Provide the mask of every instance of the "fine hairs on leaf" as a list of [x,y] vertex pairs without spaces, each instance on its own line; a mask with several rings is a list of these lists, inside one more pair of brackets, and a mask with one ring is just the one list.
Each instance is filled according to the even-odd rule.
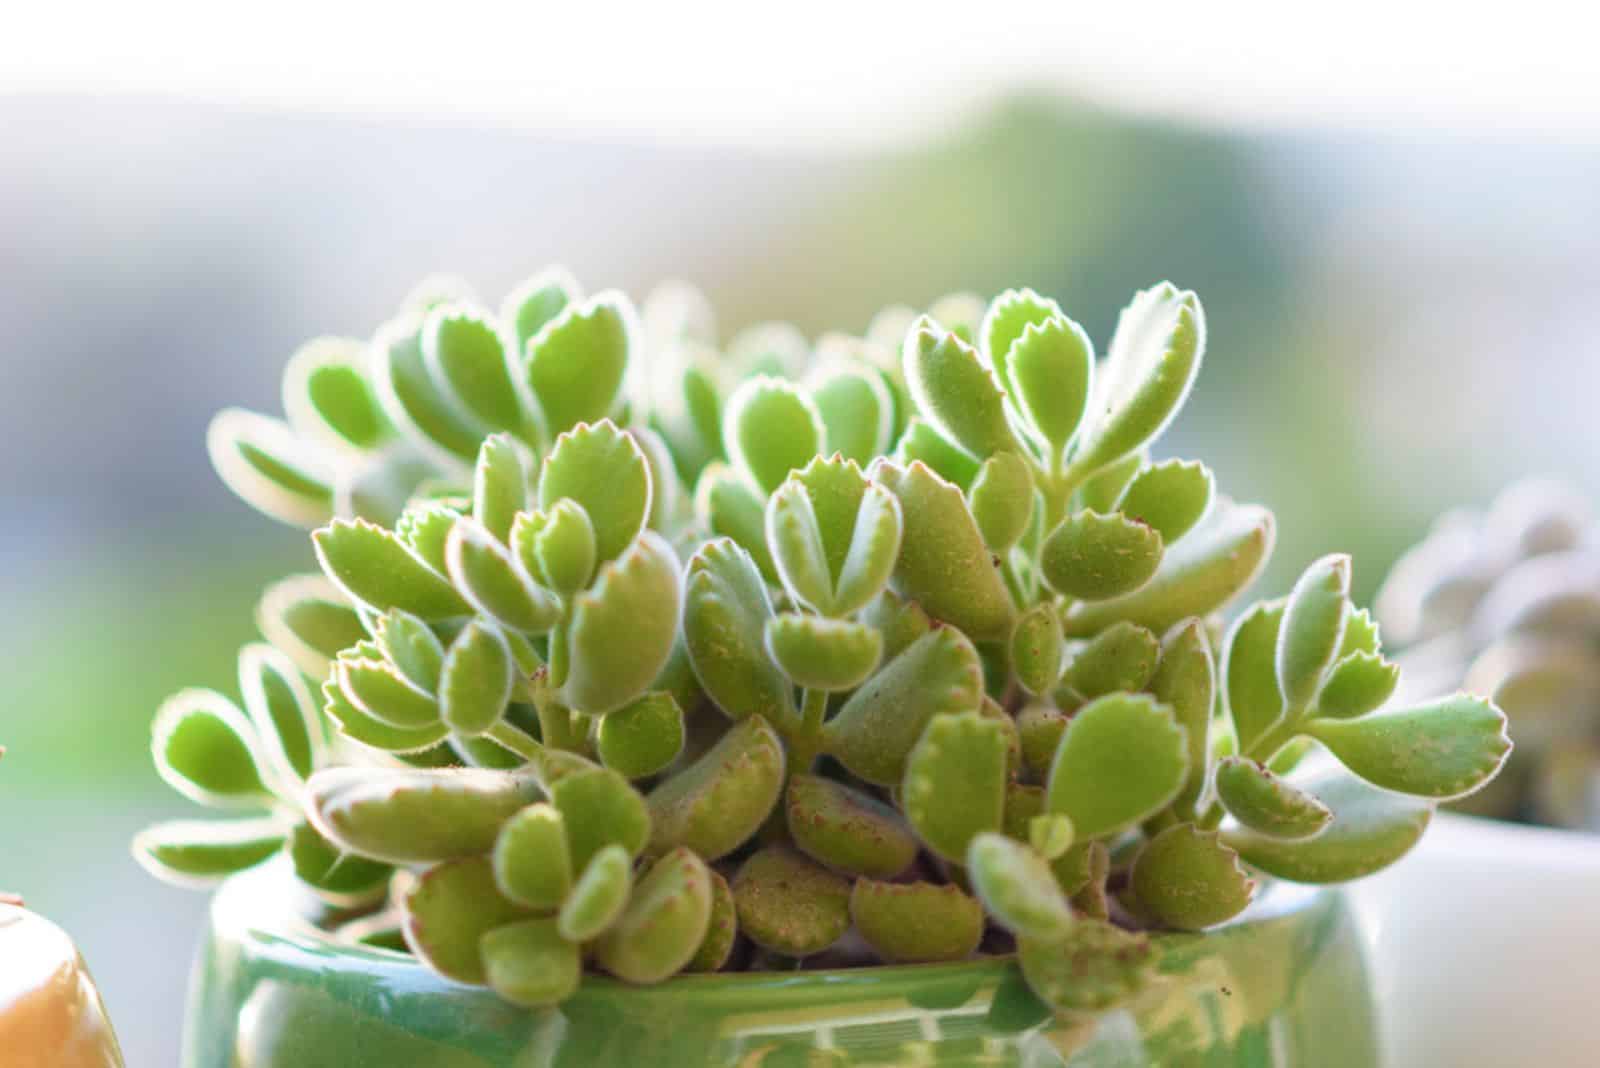
[[[565,270],[537,272],[490,311],[456,286],[426,285],[365,341],[319,338],[295,354],[284,375],[284,417],[229,409],[214,420],[206,445],[225,484],[268,518],[311,530],[306,571],[269,586],[256,611],[263,638],[240,654],[238,695],[185,689],[160,706],[151,735],[156,770],[177,792],[223,817],[164,822],[135,838],[139,863],[171,882],[201,886],[270,862],[341,916],[340,938],[385,922],[429,969],[532,1010],[562,1004],[594,974],[650,985],[687,972],[945,961],[1012,952],[1011,982],[1045,1013],[1088,1014],[1135,998],[1152,980],[1168,932],[1204,932],[1243,913],[1267,881],[1343,882],[1391,864],[1417,843],[1437,803],[1473,795],[1496,776],[1511,747],[1493,699],[1410,694],[1368,614],[1351,603],[1349,557],[1315,560],[1282,599],[1238,606],[1275,544],[1271,512],[1224,497],[1209,466],[1153,456],[1195,383],[1208,337],[1199,297],[1165,282],[1137,294],[1101,347],[1051,299],[1026,289],[884,309],[860,337],[761,323],[720,342],[709,301],[681,282],[634,303],[615,289],[588,296]],[[1559,606],[1510,594],[1482,605],[1484,619],[1554,620]],[[1559,516],[1518,534],[1528,546],[1560,539]],[[1429,602],[1402,606],[1419,628],[1432,618]],[[1521,692],[1509,667],[1491,697]],[[1572,663],[1541,650],[1538,666]]]

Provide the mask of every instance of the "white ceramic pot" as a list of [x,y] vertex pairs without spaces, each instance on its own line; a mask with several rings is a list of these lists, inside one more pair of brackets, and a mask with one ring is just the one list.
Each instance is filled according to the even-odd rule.
[[1389,1063],[1393,1068],[1507,1066],[1591,1068],[1600,1064],[1600,836],[1440,814],[1413,853],[1386,872],[1351,887],[1371,941],[1375,989]]

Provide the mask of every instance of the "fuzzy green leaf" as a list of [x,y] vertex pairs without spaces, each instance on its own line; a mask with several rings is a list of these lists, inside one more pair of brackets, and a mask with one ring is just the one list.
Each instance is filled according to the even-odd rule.
[[967,495],[969,508],[985,542],[994,553],[1003,554],[1020,540],[1027,528],[1035,505],[1035,493],[1032,473],[1026,461],[1017,453],[1003,452],[989,457],[983,464]]
[[983,933],[984,917],[980,903],[953,884],[879,882],[869,879],[857,879],[851,889],[848,912],[858,932],[878,956],[888,963],[916,963],[964,959],[974,952]]
[[1093,407],[1094,413],[1071,466],[1087,475],[1142,448],[1159,436],[1181,408],[1198,373],[1205,344],[1205,321],[1198,298],[1191,292],[1180,292],[1168,282],[1139,293],[1121,315],[1106,361],[1097,377]]
[[1182,619],[1207,616],[1219,610],[1253,581],[1270,554],[1275,532],[1271,513],[1252,505],[1213,510],[1213,517],[1166,551],[1154,578],[1133,593],[1106,601],[1074,604],[1063,621],[1068,637],[1089,636],[1122,618],[1160,634]]
[[595,295],[580,304],[570,304],[526,343],[523,373],[542,413],[548,434],[557,435],[583,423],[591,423],[611,415],[618,400],[630,356],[635,316],[631,303],[620,293],[611,291]]
[[1020,684],[1029,694],[1037,696],[1047,693],[1055,687],[1061,675],[1064,655],[1062,631],[1059,616],[1049,604],[1038,604],[1019,617],[1011,638],[1010,647],[1013,669]]
[[731,461],[766,495],[775,491],[793,471],[802,468],[823,449],[826,432],[823,420],[814,403],[797,387],[780,379],[762,375],[744,381],[729,399],[724,416],[724,442]]
[[239,657],[239,682],[246,713],[254,727],[259,747],[273,773],[287,783],[302,781],[312,773],[322,754],[324,737],[315,701],[298,669],[284,654],[267,645],[257,643],[245,646]]
[[515,516],[528,506],[527,476],[518,447],[508,434],[495,434],[485,439],[480,449],[474,475],[473,517],[486,528],[495,539],[503,543],[509,536]]
[[605,765],[630,779],[639,779],[655,774],[669,765],[683,748],[685,737],[684,716],[679,704],[669,692],[660,690],[647,693],[629,703],[606,714],[601,718],[596,737],[598,754]]
[[415,616],[394,609],[378,618],[373,639],[385,658],[413,685],[429,693],[437,692],[446,649],[431,628]]
[[911,866],[919,849],[918,842],[897,811],[859,791],[829,779],[804,774],[791,776],[786,798],[786,822],[795,845],[818,862],[843,873],[887,879],[895,877]]
[[411,312],[384,326],[373,340],[372,349],[375,358],[374,377],[381,405],[392,422],[407,430],[410,438],[447,466],[471,461],[476,455],[482,435],[462,413],[460,404],[444,397],[426,365],[422,347],[423,316]]
[[333,658],[343,649],[366,637],[366,632],[358,614],[336,587],[321,574],[305,574],[287,577],[269,586],[259,600],[255,615],[257,626],[272,645],[288,655],[304,674],[313,678],[326,677]]
[[1138,824],[1168,805],[1182,789],[1188,775],[1187,732],[1175,722],[1173,710],[1144,695],[1114,694],[1097,699],[1079,710],[1068,723],[1052,766],[1047,787],[1047,809],[1068,815],[1081,839],[1099,838]]
[[318,892],[318,896],[332,904],[343,907],[367,904],[381,899],[386,893],[393,870],[390,865],[349,854],[327,840],[310,824],[302,821],[295,825],[289,838],[287,851],[298,879]]
[[568,271],[560,267],[552,267],[540,272],[523,282],[507,296],[501,307],[500,316],[510,334],[513,354],[525,354],[528,343],[545,325],[558,317],[567,306],[580,298],[579,286]]
[[255,865],[278,852],[285,840],[286,829],[275,817],[235,820],[183,820],[158,823],[139,832],[134,838],[132,848],[135,859],[151,874],[169,883],[192,888],[209,887],[227,876]]
[[901,544],[903,528],[901,509],[898,500],[882,486],[873,483],[864,489],[854,520],[854,526],[845,556],[837,571],[833,607],[835,613],[841,616],[856,613],[879,595],[893,572]]
[[769,658],[763,645],[765,625],[773,615],[765,586],[752,558],[730,539],[718,539],[703,545],[689,562],[683,621],[684,640],[693,669],[707,695],[733,720],[756,714],[776,722],[788,722],[793,713],[793,688],[783,673]]
[[347,339],[326,337],[316,339],[298,349],[288,362],[282,378],[284,409],[295,431],[355,450],[376,449],[394,434],[364,371],[365,355],[363,342]]
[[397,608],[432,622],[471,614],[471,608],[444,576],[431,568],[390,532],[360,519],[352,521],[338,520],[312,534],[318,560],[324,572],[344,594],[378,611]]
[[788,957],[809,957],[838,941],[850,926],[850,881],[824,868],[787,847],[772,847],[760,850],[746,860],[730,883],[741,931],[759,946]]
[[296,437],[291,429],[283,422],[240,409],[225,409],[212,420],[207,435],[207,446],[213,466],[229,488],[248,504],[272,518],[291,525],[309,528],[328,521],[334,515],[334,473],[330,462],[319,450]]
[[871,476],[897,497],[901,508],[904,531],[893,580],[900,593],[916,601],[932,616],[953,624],[975,640],[996,640],[1008,637],[1015,610],[1006,586],[959,489],[919,463],[905,470],[880,460],[874,467]]
[[419,728],[401,728],[382,722],[354,705],[343,692],[335,678],[330,678],[321,689],[323,711],[346,737],[362,745],[399,755],[416,754],[432,749],[448,736],[449,728],[439,719]]
[[784,751],[777,734],[761,715],[752,715],[736,724],[705,754],[658,785],[648,797],[652,831],[651,850],[659,854],[683,845],[708,860],[715,860],[733,851],[755,833],[776,805],[784,782]]
[[594,856],[561,907],[558,919],[558,928],[562,937],[574,942],[586,942],[598,936],[616,920],[626,904],[632,883],[631,856],[622,845],[612,844],[607,846]]
[[1216,832],[1198,830],[1193,824],[1180,822],[1157,834],[1142,850],[1133,864],[1130,884],[1140,906],[1154,914],[1163,926],[1195,932],[1220,923],[1242,912],[1250,901],[1256,886],[1241,866],[1238,855],[1220,840]]
[[1319,800],[1279,777],[1262,764],[1237,756],[1227,756],[1219,760],[1215,774],[1215,789],[1222,804],[1243,826],[1275,838],[1297,840],[1313,837],[1325,830],[1333,814]]
[[1103,515],[1085,510],[1062,520],[1047,536],[1040,559],[1040,570],[1046,582],[1057,592],[1083,601],[1104,601],[1134,592],[1149,581],[1162,561],[1164,547],[1161,536],[1154,528],[1119,514]]
[[501,720],[511,696],[514,667],[509,647],[498,629],[475,619],[455,638],[443,663],[439,693],[439,713],[444,722],[457,734],[470,737],[484,733]]
[[1294,711],[1305,708],[1317,694],[1323,676],[1341,645],[1349,607],[1350,560],[1346,555],[1336,554],[1324,557],[1310,565],[1297,581],[1288,598],[1279,632],[1275,656],[1276,671],[1280,689],[1289,708]]
[[922,416],[938,431],[973,456],[982,459],[1000,451],[1012,451],[1018,447],[1004,412],[1004,394],[973,348],[954,334],[944,333],[926,319],[915,325],[907,337],[902,350],[903,369],[909,393]]
[[976,836],[970,843],[966,858],[966,865],[975,891],[996,922],[1019,936],[1049,940],[1065,935],[1075,922],[1072,913],[1046,861],[1030,848],[1000,834],[987,833]]
[[772,659],[795,685],[832,692],[850,690],[861,684],[878,665],[882,652],[882,636],[866,624],[794,613],[784,613],[769,618],[765,626],[765,647]]
[[771,495],[768,501],[765,516],[766,539],[784,587],[796,601],[822,614],[833,614],[833,578],[826,555],[816,514],[804,484],[791,477]]
[[528,774],[480,769],[411,769],[362,767],[325,769],[313,775],[306,788],[306,805],[313,822],[323,835],[354,854],[395,864],[429,862],[490,852],[502,824],[524,806],[540,797],[536,781]]
[[960,631],[947,627],[936,629],[913,643],[853,694],[824,728],[824,748],[861,779],[881,785],[898,784],[905,774],[906,759],[928,723],[938,715],[976,712],[982,699],[982,667],[974,647]]
[[811,396],[825,427],[825,454],[837,454],[864,465],[888,449],[893,426],[894,400],[880,376],[872,370],[841,364],[831,368],[812,384]]
[[1363,716],[1384,704],[1394,693],[1400,678],[1399,666],[1374,653],[1358,651],[1346,655],[1336,663],[1328,673],[1316,698],[1315,711],[1319,717],[1346,719]]
[[1210,728],[1216,693],[1216,674],[1205,623],[1195,618],[1175,628],[1164,639],[1154,677],[1149,681],[1148,690],[1157,700],[1173,709],[1175,720],[1188,734],[1189,770],[1186,783],[1177,800],[1182,809],[1191,809],[1204,788],[1210,747]]
[[645,800],[622,775],[609,769],[591,768],[564,775],[549,786],[550,801],[563,816],[573,869],[580,872],[587,867],[591,859],[607,846],[614,844],[622,845],[630,856],[636,856],[643,850],[651,835],[651,817]]
[[1064,317],[1058,316],[1036,323],[1030,323],[1012,346],[1004,364],[1013,401],[1037,438],[1048,447],[1047,455],[1059,457],[1080,428],[1087,410],[1094,370],[1093,344],[1079,325]]
[[448,502],[419,503],[407,508],[395,522],[394,530],[402,542],[407,547],[435,571],[441,574],[447,573],[446,550],[449,534],[464,512]]
[[765,530],[765,496],[727,465],[714,462],[705,469],[697,486],[695,497],[695,510],[708,531],[715,537],[728,538],[749,554],[767,580],[776,585],[780,582],[775,563],[767,544]]
[[1124,622],[1112,625],[1077,651],[1066,668],[1061,681],[1083,699],[1091,699],[1118,691],[1136,691],[1142,689],[1155,672],[1160,652],[1160,643],[1154,634],[1132,624]]
[[1042,324],[1062,315],[1059,305],[1053,300],[1041,296],[1030,288],[1009,289],[996,296],[985,311],[977,332],[977,340],[989,364],[1003,382],[1010,379],[1009,359],[1013,346],[1030,324]]
[[713,894],[711,872],[704,862],[688,849],[677,849],[659,860],[638,882],[620,919],[595,943],[595,958],[600,966],[625,981],[642,984],[657,983],[685,967],[695,955],[709,929]]
[[706,933],[699,947],[684,969],[687,972],[713,972],[722,969],[730,959],[737,940],[738,931],[736,909],[730,886],[725,878],[714,869],[708,869],[712,891],[712,904]]
[[1170,460],[1142,468],[1133,478],[1119,500],[1116,510],[1131,519],[1144,523],[1157,531],[1167,545],[1175,542],[1199,523],[1210,507],[1214,494],[1214,477],[1206,465],[1191,461]]
[[1226,830],[1222,838],[1249,864],[1279,878],[1305,883],[1337,883],[1364,877],[1398,860],[1420,839],[1432,815],[1432,803],[1375,789],[1341,769],[1330,768],[1294,783],[1334,813],[1327,829],[1313,839],[1297,841],[1285,840],[1245,829]]
[[1141,452],[1136,452],[1115,463],[1107,466],[1083,484],[1076,495],[1079,507],[1105,515],[1118,511],[1118,504],[1137,473],[1146,466],[1146,456]]
[[[567,596],[587,587],[593,579],[598,558],[598,543],[593,525],[580,505],[569,499],[562,499],[552,506],[532,537],[531,555],[544,581],[559,594]],[[525,562],[529,554],[522,554]]]
[[910,420],[897,445],[892,457],[894,464],[909,469],[915,462],[920,462],[940,477],[964,490],[969,487],[976,476],[980,465],[979,461],[945,438],[931,425],[919,416],[914,416]]
[[977,833],[1000,831],[1005,801],[1007,742],[999,722],[974,715],[942,716],[932,719],[907,759],[900,803],[914,829],[931,851],[958,864],[965,859],[968,844]]
[[1047,775],[1068,719],[1056,706],[1040,701],[1033,701],[1025,705],[1017,716],[1017,726],[1024,765],[1034,779],[1042,779]]
[[567,641],[570,663],[561,692],[566,704],[585,713],[601,714],[622,706],[645,692],[669,659],[677,632],[683,599],[679,560],[670,545],[654,531],[646,531],[621,555],[602,566],[592,586],[573,598]]
[[559,908],[571,889],[573,880],[572,864],[562,813],[548,802],[538,802],[517,811],[500,829],[493,845],[492,862],[498,888],[507,898],[533,909],[548,910]]
[[1048,940],[1030,938],[1018,939],[1018,962],[1033,991],[1059,1013],[1100,1012],[1133,998],[1148,983],[1155,966],[1154,949],[1145,934],[1127,932],[1108,923],[1085,920],[1074,924],[1064,936]]
[[1257,741],[1282,720],[1286,710],[1282,693],[1278,685],[1275,660],[1285,601],[1258,603],[1235,622],[1226,639],[1222,664],[1227,708],[1232,720],[1239,747],[1244,752],[1250,752]]
[[520,429],[526,419],[513,380],[504,339],[487,314],[456,303],[435,307],[424,320],[420,341],[424,363],[439,394],[453,402],[471,421],[491,431]]
[[434,697],[409,682],[393,665],[383,661],[358,658],[341,658],[337,663],[335,676],[343,693],[357,708],[385,724],[407,730],[424,728],[440,720],[439,707]]
[[565,938],[560,931],[558,921],[549,917],[533,917],[497,927],[482,934],[478,945],[486,984],[509,1003],[529,1008],[538,1008],[557,1005],[577,991],[582,977],[582,960],[579,946]]
[[1352,771],[1374,785],[1402,793],[1442,800],[1463,796],[1483,786],[1499,769],[1511,751],[1505,714],[1488,701],[1462,693],[1413,706],[1385,711],[1351,720],[1313,719],[1306,729]]
[[635,439],[606,420],[590,425],[581,424],[561,434],[543,464],[538,487],[539,508],[549,512],[561,498],[570,498],[582,507],[594,527],[598,562],[602,563],[618,557],[643,529],[651,509],[652,493],[649,466]]
[[538,584],[504,546],[475,520],[463,518],[454,525],[446,546],[446,560],[451,580],[475,609],[509,627],[527,633],[544,633],[561,619],[561,605],[555,595]]
[[435,971],[451,980],[476,985],[486,984],[487,976],[479,943],[485,934],[504,925],[527,918],[527,910],[499,894],[489,859],[475,856],[448,861],[433,867],[418,878],[402,901],[406,944]]
[[244,714],[225,697],[211,690],[187,689],[167,699],[158,710],[152,728],[152,751],[158,773],[174,790],[204,805],[221,808],[251,808],[270,804],[273,796],[261,765],[256,732]]

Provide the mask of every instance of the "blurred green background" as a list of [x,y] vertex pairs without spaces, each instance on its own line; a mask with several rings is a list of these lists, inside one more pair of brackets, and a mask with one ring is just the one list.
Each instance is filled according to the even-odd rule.
[[229,403],[277,412],[277,374],[294,346],[317,333],[365,335],[424,273],[462,273],[492,299],[547,262],[565,262],[588,287],[618,286],[638,296],[663,277],[686,276],[713,296],[725,333],[754,320],[790,317],[808,332],[862,329],[880,305],[1025,284],[1057,297],[1104,347],[1119,309],[1136,288],[1167,278],[1202,295],[1211,328],[1206,370],[1165,450],[1207,459],[1226,493],[1272,505],[1281,520],[1277,560],[1257,592],[1277,592],[1315,554],[1351,550],[1361,598],[1439,508],[1483,500],[1508,477],[1549,470],[1600,491],[1599,358],[1586,307],[1600,291],[1600,152],[1588,146],[1436,137],[1243,133],[1139,120],[1041,96],[1017,96],[919,146],[878,153],[762,152],[536,136],[500,129],[261,114],[160,98],[0,98],[0,413],[9,447],[1,452],[4,688],[0,716],[0,880],[75,932],[100,978],[132,1065],[175,1064],[183,984],[205,900],[152,882],[128,858],[127,836],[149,820],[188,811],[154,776],[147,753],[149,719],[161,697],[186,684],[233,690],[233,653],[249,637],[255,593],[272,577],[313,566],[305,537],[250,514],[209,472],[202,440],[211,413]]

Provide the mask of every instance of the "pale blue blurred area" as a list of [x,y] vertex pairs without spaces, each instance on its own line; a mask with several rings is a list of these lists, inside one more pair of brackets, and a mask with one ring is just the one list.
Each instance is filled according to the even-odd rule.
[[725,329],[782,315],[809,331],[861,330],[879,305],[1027,284],[1058,297],[1104,346],[1121,305],[1135,289],[1167,277],[1202,294],[1211,325],[1207,370],[1163,450],[1207,459],[1227,493],[1272,504],[1281,522],[1277,560],[1257,592],[1279,593],[1302,564],[1325,550],[1354,550],[1362,596],[1440,508],[1483,500],[1522,471],[1556,471],[1600,493],[1600,357],[1588,309],[1600,289],[1600,156],[1595,146],[1396,136],[1239,134],[1176,127],[1026,98],[918,149],[826,155],[543,138],[502,129],[252,114],[170,99],[0,98],[0,418],[10,446],[0,453],[0,577],[6,597],[0,737],[0,880],[76,933],[103,985],[132,1066],[175,1064],[185,975],[205,898],[155,884],[128,859],[127,837],[148,820],[191,811],[157,782],[146,753],[149,717],[164,694],[194,683],[232,690],[232,651],[251,636],[254,592],[275,575],[312,566],[304,536],[260,519],[224,491],[204,458],[204,425],[224,404],[278,410],[277,374],[292,348],[317,333],[367,335],[422,275],[442,269],[466,275],[490,301],[546,262],[565,262],[589,288],[617,286],[639,296],[662,277],[687,276],[714,297]]

